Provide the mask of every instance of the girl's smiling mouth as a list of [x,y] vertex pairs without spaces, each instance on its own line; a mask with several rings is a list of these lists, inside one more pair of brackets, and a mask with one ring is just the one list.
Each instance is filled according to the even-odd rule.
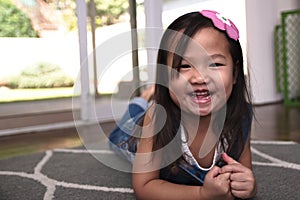
[[204,89],[200,89],[202,90],[196,90],[190,93],[189,95],[194,103],[201,104],[205,104],[210,103],[212,99],[212,94],[208,91],[210,90]]

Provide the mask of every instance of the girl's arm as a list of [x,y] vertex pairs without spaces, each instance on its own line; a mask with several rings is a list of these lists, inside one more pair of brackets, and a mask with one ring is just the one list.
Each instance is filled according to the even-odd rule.
[[174,184],[170,182],[163,180],[159,179],[160,156],[152,153],[153,138],[146,134],[152,131],[150,120],[146,115],[144,124],[143,133],[138,146],[133,167],[133,171],[132,180],[133,186],[137,199],[170,199],[174,200],[179,199],[233,199],[230,190],[229,183],[229,179],[230,173],[225,173],[220,175],[220,168],[214,167],[206,176],[203,187],[197,186],[193,186]]
[[230,157],[225,153],[222,155],[225,162],[228,164],[221,168],[221,173],[231,173],[230,177],[231,183],[230,182],[231,187],[231,191],[234,196],[240,198],[244,199],[253,197],[256,195],[257,191],[257,187],[254,175],[252,171],[252,159],[250,147],[250,136],[247,140],[245,147],[241,155],[239,162]]
[[197,199],[199,196],[199,187],[186,186],[169,183],[169,182],[159,179],[159,169],[155,169],[160,165],[156,162],[158,161],[151,160],[152,155],[139,155],[147,152],[142,151],[148,148],[146,147],[151,145],[148,144],[152,143],[150,139],[141,139],[137,153],[135,159],[133,169],[132,182],[135,193],[137,199],[181,199],[189,197],[189,199]]

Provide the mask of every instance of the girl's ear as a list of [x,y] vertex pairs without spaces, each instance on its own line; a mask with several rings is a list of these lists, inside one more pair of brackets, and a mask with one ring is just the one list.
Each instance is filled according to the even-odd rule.
[[235,65],[232,67],[234,67],[233,70],[233,84],[236,84],[238,77],[238,76],[239,72],[238,74],[239,70],[238,72],[240,63],[239,61],[236,61]]

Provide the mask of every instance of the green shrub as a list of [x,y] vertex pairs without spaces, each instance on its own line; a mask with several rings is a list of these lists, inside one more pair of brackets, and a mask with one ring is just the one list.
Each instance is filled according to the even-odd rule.
[[38,64],[31,66],[27,67],[21,72],[19,76],[14,76],[7,79],[7,87],[14,88],[49,88],[66,87],[70,87],[74,85],[74,80],[70,77],[67,76],[64,72],[58,65],[54,65],[50,63],[38,63]]
[[14,88],[12,89],[17,88],[18,88],[19,82],[19,76],[12,76],[7,78],[3,80],[2,79],[3,85],[4,86],[11,88]]
[[31,20],[19,9],[13,4],[12,4],[10,0],[0,0],[0,37],[37,37],[37,33],[32,27]]
[[34,64],[36,65],[26,67],[21,73],[21,76],[29,77],[36,76],[36,77],[45,75],[61,71],[60,67],[58,65],[50,64],[52,63],[41,62],[41,63]]
[[[129,5],[128,0],[94,0],[95,4],[96,16],[96,26],[110,25],[114,23],[120,16],[128,11]],[[91,16],[90,10],[88,10],[88,15]],[[89,9],[90,7],[90,1],[88,1]]]

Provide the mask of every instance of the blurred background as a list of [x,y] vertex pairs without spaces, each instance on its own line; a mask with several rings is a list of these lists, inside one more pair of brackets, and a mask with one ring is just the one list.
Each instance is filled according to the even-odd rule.
[[138,89],[154,82],[156,49],[162,32],[173,20],[184,13],[206,9],[216,10],[232,20],[240,30],[240,38],[245,58],[245,66],[249,69],[245,75],[251,82],[250,88],[257,113],[257,120],[252,124],[253,139],[272,140],[287,140],[300,141],[299,109],[300,103],[300,70],[299,66],[300,44],[300,0],[135,0],[87,0],[0,0],[0,137],[0,157],[6,157],[59,147],[73,147],[83,144],[77,133],[76,126],[100,123],[105,132],[109,132],[124,111],[127,102],[130,97],[138,94]]

